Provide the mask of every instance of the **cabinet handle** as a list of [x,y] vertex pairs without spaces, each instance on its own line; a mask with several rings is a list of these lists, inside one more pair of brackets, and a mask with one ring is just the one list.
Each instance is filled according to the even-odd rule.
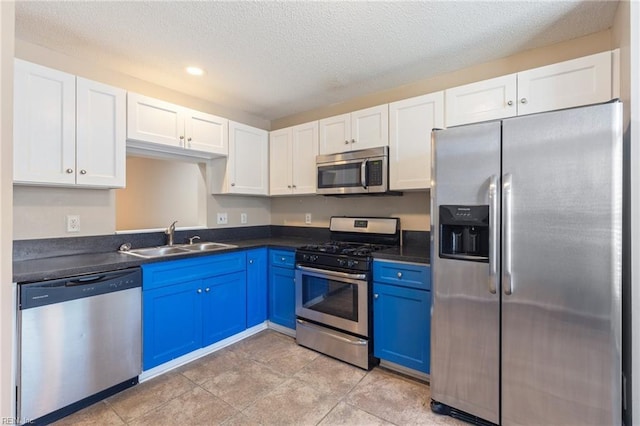
[[73,169],[69,168],[67,168],[66,171],[66,173],[70,174],[73,173]]
[[379,298],[379,294],[374,294],[373,298],[374,296],[374,299],[378,299]]
[[210,288],[206,288],[205,291],[206,292],[208,292],[206,293],[210,292]]
[[347,140],[345,140],[345,144],[348,145],[349,143],[349,141]]
[[249,262],[249,264],[253,264],[254,263],[253,259],[250,259]]
[[192,140],[192,138],[190,137],[186,140],[189,142],[193,141]]
[[290,185],[286,186],[290,189],[293,187]]
[[510,99],[507,103],[508,106],[512,106],[513,105],[513,101],[511,100]]
[[80,174],[84,175],[87,174],[87,171],[83,169],[80,171]]
[[232,188],[234,185],[235,187],[235,183],[231,183]]
[[197,293],[200,294],[202,293],[202,289],[197,289]]
[[523,104],[526,104],[527,103],[527,99],[525,98],[523,98],[519,101]]
[[179,138],[181,141],[184,140],[184,136],[180,136]]
[[356,141],[357,140],[353,139],[351,141],[352,145],[354,143],[356,143]]
[[403,274],[401,273],[403,272],[397,272],[397,276],[400,280],[401,279]]
[[281,260],[283,262],[287,259],[284,257],[282,257]]
[[295,189],[298,187],[295,185],[293,185],[293,188]]

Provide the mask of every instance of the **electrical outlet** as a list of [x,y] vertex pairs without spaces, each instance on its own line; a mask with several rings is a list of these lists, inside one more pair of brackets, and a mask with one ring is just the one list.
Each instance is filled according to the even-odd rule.
[[224,213],[217,213],[217,224],[222,225],[224,225],[228,223],[228,217],[226,212],[222,212]]
[[248,220],[247,213],[241,213],[240,218],[240,220],[241,224],[247,224]]
[[305,216],[305,224],[311,224],[312,222],[312,214],[310,213],[306,213]]
[[67,215],[66,218],[67,228],[67,232],[71,233],[72,232],[80,232],[80,216],[78,215]]

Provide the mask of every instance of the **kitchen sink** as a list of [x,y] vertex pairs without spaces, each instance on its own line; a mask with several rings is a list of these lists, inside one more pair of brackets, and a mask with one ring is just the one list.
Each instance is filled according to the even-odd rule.
[[234,248],[238,246],[234,245],[228,244],[209,242],[205,242],[201,243],[180,245],[179,247],[191,251],[204,251],[219,250],[229,248]]
[[126,250],[128,251],[120,251],[123,253],[144,258],[153,258],[185,254],[192,252],[198,252],[213,251],[237,247],[236,245],[208,242],[202,242],[204,243],[190,244],[185,244],[169,246],[164,246],[145,248]]

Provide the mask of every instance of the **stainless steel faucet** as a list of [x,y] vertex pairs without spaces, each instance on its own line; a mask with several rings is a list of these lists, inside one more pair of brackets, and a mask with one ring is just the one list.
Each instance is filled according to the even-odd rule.
[[175,224],[179,221],[174,221],[165,231],[166,236],[167,234],[167,245],[171,246],[175,243],[174,242]]

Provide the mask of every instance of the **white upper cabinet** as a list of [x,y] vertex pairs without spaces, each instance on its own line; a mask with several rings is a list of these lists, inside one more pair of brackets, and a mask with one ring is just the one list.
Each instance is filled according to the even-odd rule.
[[517,79],[516,74],[508,75],[465,85],[446,90],[446,127],[463,124],[504,118],[516,115]]
[[269,144],[267,131],[231,121],[229,121],[229,154],[227,158],[213,159],[210,166],[211,178],[211,192],[215,194],[235,194],[258,195],[268,195],[269,187]]
[[125,186],[125,91],[42,66],[16,59],[15,63],[14,126],[14,179],[15,183],[58,186],[121,187]]
[[389,125],[390,131],[389,148],[390,190],[417,190],[430,188],[431,172],[431,129],[444,127],[444,91],[434,93],[407,99],[389,104]]
[[612,78],[612,53],[607,51],[601,53],[558,63],[446,90],[446,125],[451,126],[507,117],[579,106],[608,101],[613,97]]
[[350,113],[319,120],[319,134],[320,142],[319,153],[323,155],[384,146],[388,146],[388,103]]
[[318,154],[319,136],[318,121],[307,123],[271,132],[270,137],[270,195],[292,195],[315,194],[316,188],[316,174],[315,161]]
[[130,147],[198,157],[209,157],[226,156],[228,152],[228,120],[214,115],[193,110],[167,102],[130,92],[127,96],[127,138]]
[[518,73],[518,115],[554,110],[608,101],[612,98],[612,55],[610,51],[571,60]]

